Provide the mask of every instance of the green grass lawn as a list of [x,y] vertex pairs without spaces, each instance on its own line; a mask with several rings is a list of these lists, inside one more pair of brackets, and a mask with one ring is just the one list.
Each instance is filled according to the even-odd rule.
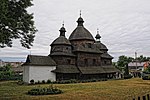
[[139,78],[131,78],[133,79],[123,80],[112,80],[99,82],[87,83],[66,84],[55,84],[53,85],[64,91],[64,93],[55,95],[34,96],[26,95],[27,91],[33,88],[34,87],[48,87],[49,85],[50,84],[36,85],[17,85],[16,81],[8,81],[0,82],[0,100],[9,100],[7,99],[16,100],[57,100],[132,100],[132,98],[139,96],[144,96],[142,95],[150,94],[150,81],[148,80],[143,80]]

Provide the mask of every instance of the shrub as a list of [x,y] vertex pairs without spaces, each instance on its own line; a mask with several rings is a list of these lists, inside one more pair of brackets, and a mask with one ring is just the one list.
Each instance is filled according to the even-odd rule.
[[42,83],[45,84],[46,83],[45,80],[42,80]]
[[150,80],[150,76],[143,76],[142,79],[145,80]]
[[47,81],[48,85],[50,83],[52,83],[51,80],[48,79]]
[[34,79],[30,80],[30,84],[34,84],[34,80],[32,80]]
[[28,91],[27,94],[32,95],[44,95],[57,94],[63,93],[62,90],[61,90],[57,88],[52,85],[51,86],[44,88],[39,88],[41,87],[35,88],[34,88]]
[[35,84],[38,84],[38,82],[35,82]]
[[132,75],[128,74],[130,75],[126,75],[125,74],[124,79],[128,79],[132,78]]
[[37,84],[38,84],[42,83],[38,80]]
[[[104,79],[93,79],[83,80],[79,80],[73,79],[67,80],[55,81],[51,81],[52,84],[64,84],[77,83],[81,83],[94,82],[103,81],[107,81],[109,79],[105,78],[102,78]],[[48,81],[47,82],[48,84]]]
[[77,80],[76,79],[72,79],[71,78],[70,83],[77,83]]
[[91,82],[96,82],[97,80],[96,79],[92,79]]

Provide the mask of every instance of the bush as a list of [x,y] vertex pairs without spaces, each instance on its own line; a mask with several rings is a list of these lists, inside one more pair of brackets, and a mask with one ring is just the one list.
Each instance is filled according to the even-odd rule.
[[38,84],[38,82],[35,82],[35,84]]
[[45,80],[42,80],[42,83],[45,84],[46,83]]
[[132,75],[128,74],[130,75],[126,75],[125,74],[124,79],[128,79],[132,78]]
[[34,88],[30,90],[29,90],[27,94],[32,95],[46,95],[55,94],[59,94],[63,93],[62,90],[59,89],[55,87],[54,88],[52,84],[51,86],[50,86],[46,88],[39,88],[41,87],[37,88]]
[[77,80],[76,79],[72,79],[71,78],[70,83],[77,83]]
[[47,80],[48,85],[50,83],[52,83],[51,80]]
[[41,84],[42,83],[38,80],[37,84]]
[[[41,83],[38,79],[38,82],[33,82],[31,83],[30,81],[30,84],[51,84],[49,83],[54,84],[64,84],[77,83],[81,83],[94,82],[103,81],[107,81],[107,78],[102,78],[104,79],[96,79],[82,80],[78,80],[74,79],[66,80],[56,81],[46,80],[48,81],[42,80]],[[127,79],[126,76],[125,78]],[[34,81],[33,79],[32,81]]]
[[145,80],[150,80],[150,76],[143,76],[142,79]]
[[30,80],[30,84],[34,84],[34,80],[32,80],[34,79]]
[[96,82],[97,80],[96,79],[92,79],[91,82]]

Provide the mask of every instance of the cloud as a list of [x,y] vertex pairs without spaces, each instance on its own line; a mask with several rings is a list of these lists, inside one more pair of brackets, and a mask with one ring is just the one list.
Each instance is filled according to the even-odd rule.
[[74,1],[68,0],[50,0],[52,1],[47,0],[41,1],[43,0],[33,0],[34,6],[28,9],[30,13],[34,13],[35,24],[38,30],[34,43],[34,46],[29,50],[17,45],[20,43],[15,41],[13,48],[5,48],[0,50],[0,57],[15,57],[13,56],[25,57],[29,54],[42,55],[48,55],[50,51],[50,46],[51,42],[59,36],[59,30],[61,26],[63,21],[65,22],[65,27],[67,31],[66,35],[68,38],[72,31],[76,28],[77,24],[76,21],[79,16],[79,11],[82,10],[82,16],[85,22],[84,25],[92,34],[94,38],[96,34],[96,29],[99,28],[100,30],[100,35],[102,36],[101,40],[108,48],[111,55],[114,56],[115,60],[121,55],[134,56],[134,52],[137,51],[139,55],[150,56],[150,45],[149,47],[150,39],[150,12],[150,0],[87,0],[72,0]]

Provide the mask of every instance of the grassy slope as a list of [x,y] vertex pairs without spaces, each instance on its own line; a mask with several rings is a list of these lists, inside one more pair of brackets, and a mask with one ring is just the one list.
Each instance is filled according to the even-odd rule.
[[[128,99],[132,100],[133,97],[141,96],[146,94],[149,93],[150,95],[150,81],[146,80],[138,79],[140,78],[134,78],[136,79],[120,80],[115,80],[99,82],[87,83],[69,84],[57,84],[53,85],[63,90],[64,92],[63,94],[55,95],[36,96],[30,96],[25,94],[27,91],[34,87],[38,87],[39,85],[25,86],[26,85],[21,86],[17,85],[15,81],[0,82],[0,100],[4,99],[25,100],[60,100],[58,99],[65,100],[130,100]],[[47,84],[43,85],[40,85],[42,87],[50,86]]]

